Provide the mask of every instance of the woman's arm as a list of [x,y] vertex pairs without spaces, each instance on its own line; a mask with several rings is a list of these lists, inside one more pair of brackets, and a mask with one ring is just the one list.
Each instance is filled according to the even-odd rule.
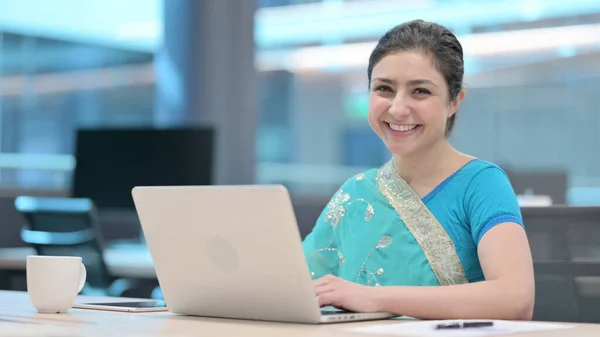
[[478,318],[520,320],[531,320],[533,312],[535,290],[532,260],[528,241],[524,230],[519,224],[511,223],[505,223],[496,226],[488,231],[480,241],[478,251],[480,261],[485,277],[485,281],[476,283],[438,287],[386,287],[376,288],[373,294],[376,298],[380,310],[401,314],[417,318],[430,319]]
[[327,276],[315,281],[315,289],[321,306],[335,306],[362,312],[384,311],[422,319],[463,319],[476,318],[518,320],[531,320],[533,310],[535,289],[532,262],[528,240],[522,227],[515,223],[504,223],[495,226],[484,235],[479,244],[479,256],[486,281],[467,284],[447,286],[407,287],[398,286],[384,287],[369,287],[348,282],[332,276]]

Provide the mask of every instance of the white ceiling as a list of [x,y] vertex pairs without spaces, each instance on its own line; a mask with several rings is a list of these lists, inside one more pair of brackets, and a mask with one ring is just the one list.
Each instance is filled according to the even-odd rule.
[[[417,18],[438,22],[456,30],[458,34],[462,34],[474,26],[491,26],[508,23],[574,16],[592,13],[600,13],[600,0],[447,0],[443,1],[425,0],[366,0],[345,2],[329,2],[259,9],[256,14],[256,42],[261,49],[275,46],[338,41],[361,38],[375,38],[397,23]],[[22,34],[96,44],[141,51],[154,51],[162,42],[162,2],[174,0],[0,0],[0,30]]]
[[0,30],[13,33],[78,42],[82,42],[140,51],[153,51],[162,39],[161,34],[162,0],[0,0]]

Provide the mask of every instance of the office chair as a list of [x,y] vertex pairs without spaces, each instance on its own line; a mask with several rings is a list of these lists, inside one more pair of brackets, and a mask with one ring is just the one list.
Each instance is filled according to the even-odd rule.
[[15,199],[15,208],[23,216],[24,222],[21,228],[21,239],[35,249],[38,255],[71,256],[81,256],[87,271],[87,279],[82,294],[87,295],[97,295],[120,296],[133,285],[127,280],[117,279],[110,274],[106,265],[103,254],[104,250],[104,244],[100,230],[96,208],[91,200],[82,198],[64,198],[20,196]]
[[600,207],[572,207],[561,205],[556,205],[549,207],[522,207],[522,212],[524,223],[528,236],[532,253],[536,283],[536,301],[534,311],[534,320],[572,322],[600,323]]

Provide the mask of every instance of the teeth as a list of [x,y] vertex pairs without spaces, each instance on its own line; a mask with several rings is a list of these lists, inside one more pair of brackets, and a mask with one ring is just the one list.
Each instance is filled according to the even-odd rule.
[[392,130],[399,131],[404,131],[402,132],[410,131],[416,128],[419,125],[413,124],[415,125],[401,125],[389,124],[389,125]]

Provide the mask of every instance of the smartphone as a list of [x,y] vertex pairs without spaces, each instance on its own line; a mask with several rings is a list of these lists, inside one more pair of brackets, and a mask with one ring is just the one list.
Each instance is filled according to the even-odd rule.
[[155,312],[168,311],[168,309],[165,302],[161,300],[152,300],[148,301],[142,301],[120,302],[89,303],[77,303],[73,305],[73,308],[82,309],[107,310],[108,311],[131,312]]

